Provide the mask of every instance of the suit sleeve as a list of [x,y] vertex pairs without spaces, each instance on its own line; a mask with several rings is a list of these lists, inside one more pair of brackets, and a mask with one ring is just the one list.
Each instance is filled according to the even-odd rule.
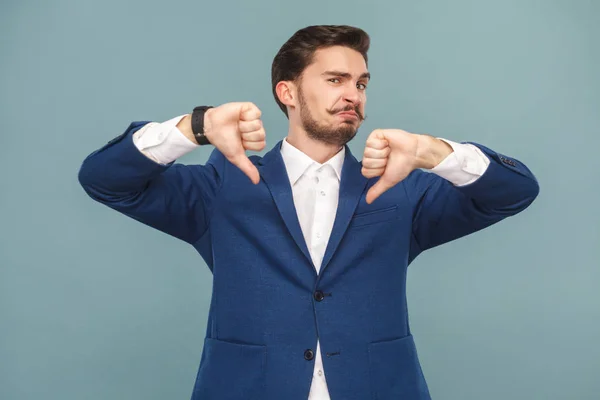
[[476,146],[489,158],[490,162],[484,174],[473,182],[462,186],[456,186],[447,180],[433,173],[415,170],[403,181],[407,196],[412,206],[413,212],[412,234],[409,258],[409,264],[423,251],[478,231],[524,210],[532,203],[539,193],[539,186],[536,178],[528,168],[520,161],[507,157],[479,144],[471,143]]
[[79,170],[78,179],[85,192],[93,199],[121,213],[163,232],[192,244],[196,242],[207,230],[212,207],[221,186],[225,165],[225,157],[215,149],[205,165],[160,164],[152,160],[140,152],[133,142],[133,134],[149,122],[147,121],[132,122],[123,133],[86,157]]

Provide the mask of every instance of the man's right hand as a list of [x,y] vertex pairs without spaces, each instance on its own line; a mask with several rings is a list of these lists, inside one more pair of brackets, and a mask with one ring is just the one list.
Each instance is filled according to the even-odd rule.
[[[259,174],[257,169],[245,154],[245,150],[260,151],[266,147],[266,136],[261,119],[261,110],[251,102],[232,102],[208,109],[204,116],[204,132],[209,141],[232,163],[248,176],[254,184],[258,184],[260,180]],[[187,138],[195,142],[191,126],[191,117],[189,114],[179,122],[177,126]]]

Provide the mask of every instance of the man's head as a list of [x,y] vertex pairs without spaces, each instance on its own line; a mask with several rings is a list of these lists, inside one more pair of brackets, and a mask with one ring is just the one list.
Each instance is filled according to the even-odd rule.
[[[352,139],[365,118],[366,89],[370,76],[367,69],[368,63],[367,53],[370,45],[370,39],[367,33],[358,28],[347,26],[320,25],[307,27],[298,31],[284,44],[275,57],[272,66],[272,90],[278,105],[290,120],[290,124],[301,126],[310,138],[332,145],[343,145]],[[344,111],[356,114],[339,114]]]

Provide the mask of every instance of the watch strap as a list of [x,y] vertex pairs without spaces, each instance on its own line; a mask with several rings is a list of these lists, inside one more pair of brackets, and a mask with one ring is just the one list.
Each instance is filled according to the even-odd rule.
[[204,133],[204,117],[205,113],[209,108],[213,108],[213,106],[198,106],[193,109],[191,120],[192,131],[196,140],[199,145],[205,145],[210,144],[210,142]]

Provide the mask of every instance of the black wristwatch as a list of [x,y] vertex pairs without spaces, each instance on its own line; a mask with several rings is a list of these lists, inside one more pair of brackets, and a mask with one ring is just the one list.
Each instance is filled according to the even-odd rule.
[[192,131],[196,140],[199,145],[203,145],[210,144],[210,142],[204,134],[204,117],[205,113],[209,108],[213,108],[213,106],[199,106],[194,108],[192,114],[191,119]]

